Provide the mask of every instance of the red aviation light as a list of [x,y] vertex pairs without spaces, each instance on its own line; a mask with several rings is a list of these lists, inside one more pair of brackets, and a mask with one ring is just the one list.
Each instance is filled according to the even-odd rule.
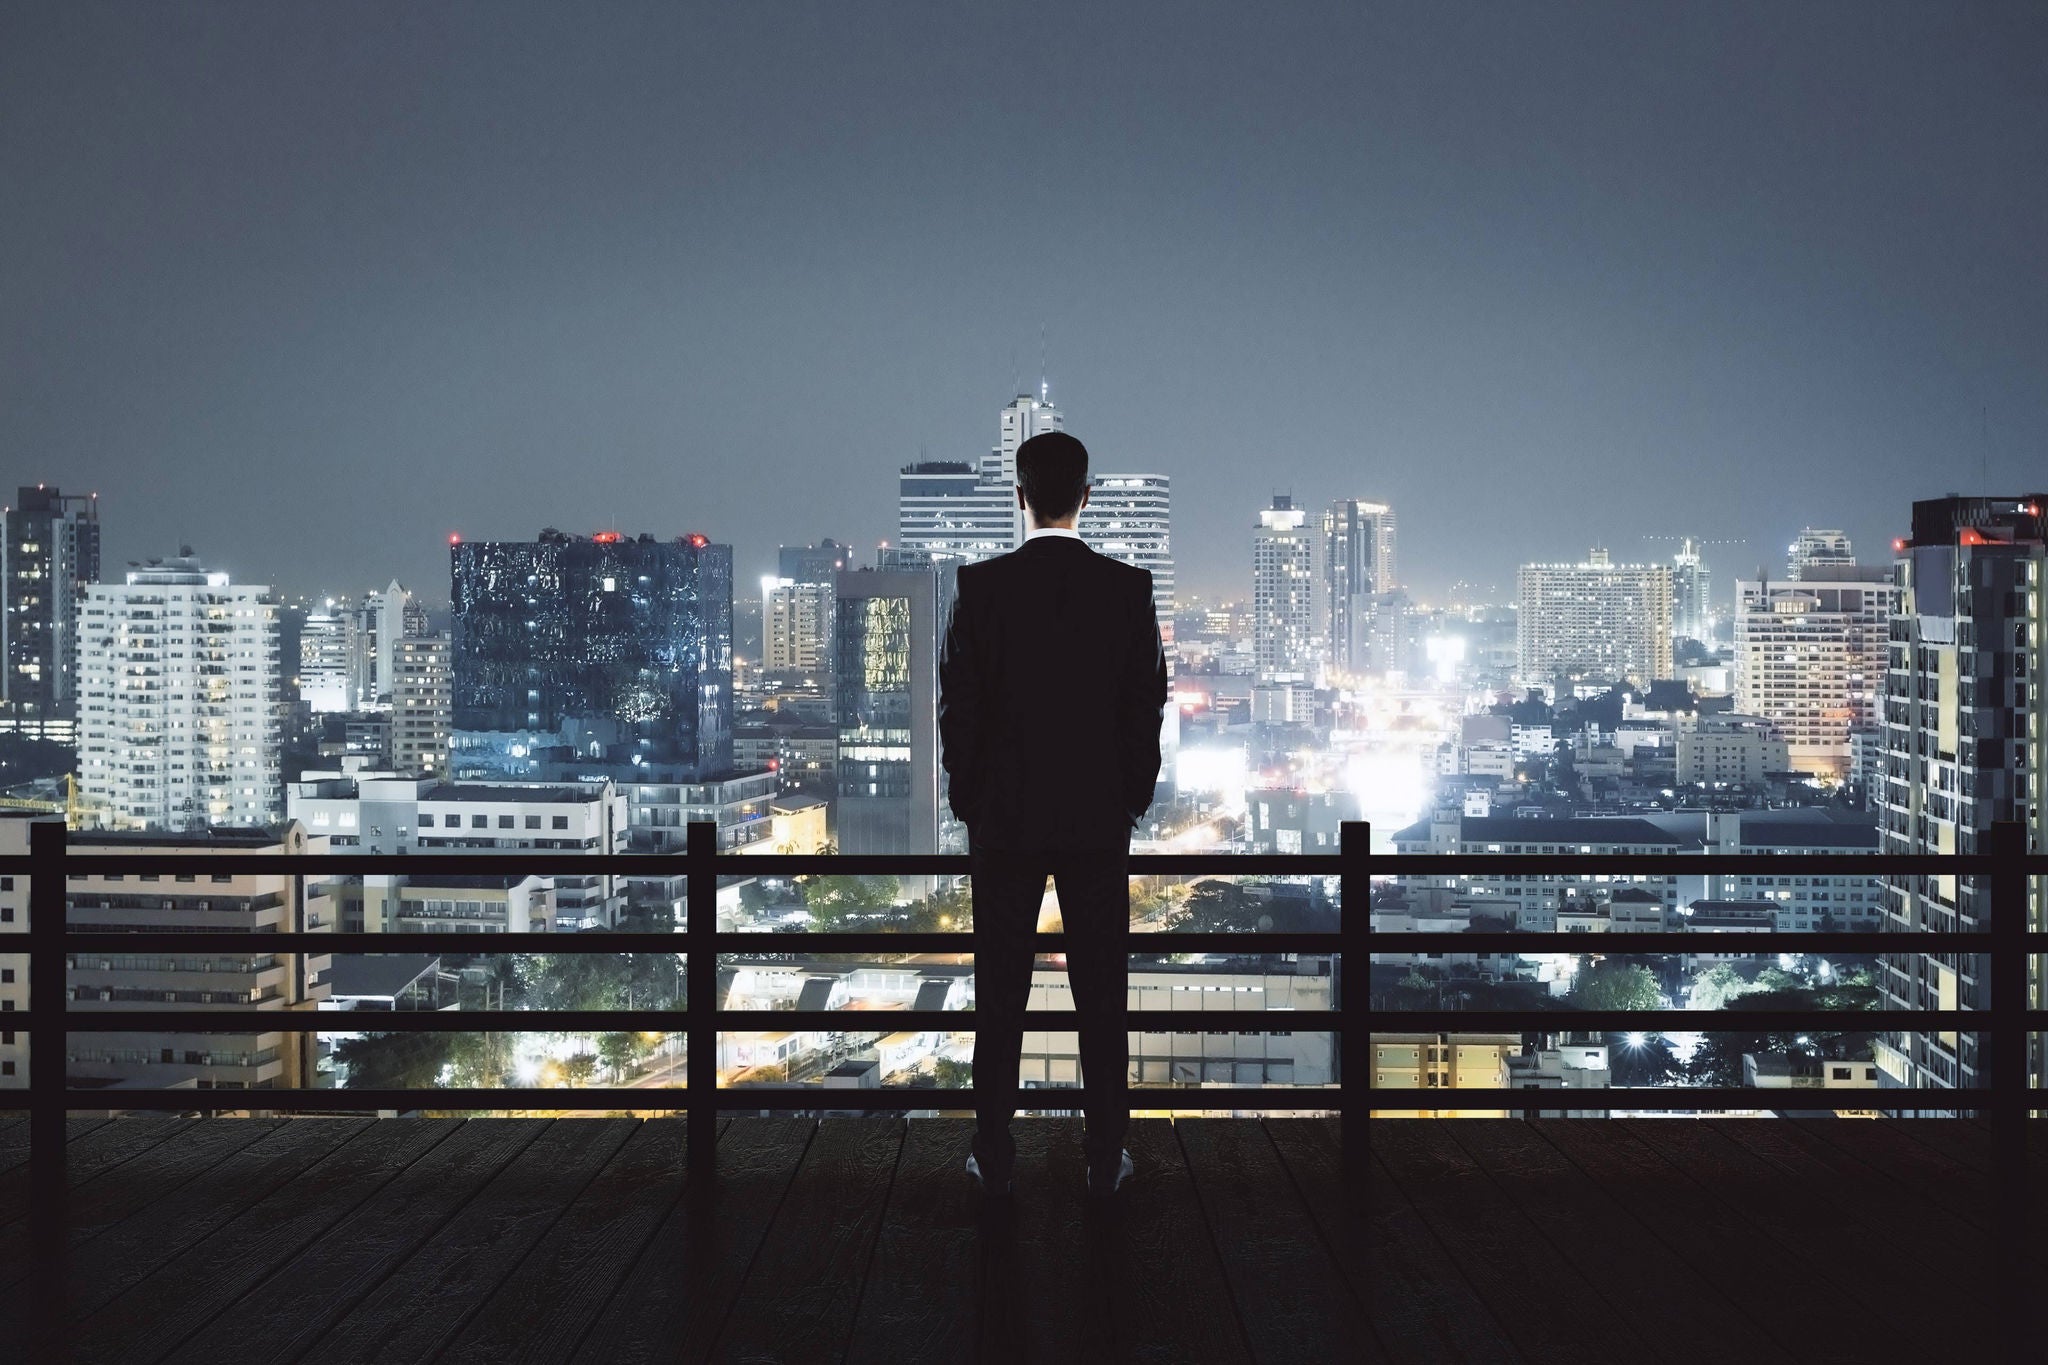
[[592,538],[594,542],[604,544],[619,543],[622,539],[622,534],[616,531],[604,531],[593,534]]
[[1895,553],[1904,551],[1908,546],[1908,541],[1904,538],[1895,538],[1891,544]]
[[702,548],[708,544],[708,539],[703,534],[693,534],[688,536],[689,544],[694,548]]
[[1964,527],[1961,532],[1959,538],[1959,544],[1966,547],[1983,546],[1991,543],[1976,528]]
[[461,544],[461,536],[457,533],[451,533],[448,537],[448,542],[451,547]]

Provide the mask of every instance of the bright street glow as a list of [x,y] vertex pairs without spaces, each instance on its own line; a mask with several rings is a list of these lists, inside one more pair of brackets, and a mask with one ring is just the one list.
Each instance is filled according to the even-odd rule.
[[1641,1032],[1631,1032],[1626,1034],[1624,1040],[1627,1047],[1631,1049],[1639,1049],[1646,1044],[1647,1036]]

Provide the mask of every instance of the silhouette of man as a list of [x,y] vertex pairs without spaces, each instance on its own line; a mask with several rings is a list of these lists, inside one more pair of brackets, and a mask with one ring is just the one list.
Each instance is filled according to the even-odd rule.
[[[978,1093],[977,1127],[966,1169],[988,1193],[1009,1194],[1016,1155],[1009,1124],[1018,1103],[1019,1053],[1034,958],[1030,944],[1049,875],[1057,890],[1080,1040],[1081,1081],[1089,1086],[1121,1081],[1129,1065],[1122,1011],[1127,989],[1128,856],[1131,832],[1150,805],[1161,761],[1159,736],[1168,680],[1149,571],[1102,556],[1083,543],[1074,526],[1088,498],[1087,449],[1072,436],[1057,431],[1034,437],[1019,447],[1017,496],[1028,532],[1020,549],[961,569],[940,666],[939,724],[952,810],[967,825],[977,935],[974,1083]],[[1133,1169],[1123,1145],[1129,1109],[1094,1099],[1084,1106],[1089,1189],[1111,1195]]]

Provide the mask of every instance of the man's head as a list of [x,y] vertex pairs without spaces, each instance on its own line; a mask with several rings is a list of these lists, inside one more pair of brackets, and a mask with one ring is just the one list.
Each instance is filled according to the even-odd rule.
[[1037,526],[1071,524],[1079,510],[1087,504],[1088,460],[1086,448],[1079,440],[1063,432],[1049,432],[1030,438],[1017,449],[1017,466],[1019,503]]

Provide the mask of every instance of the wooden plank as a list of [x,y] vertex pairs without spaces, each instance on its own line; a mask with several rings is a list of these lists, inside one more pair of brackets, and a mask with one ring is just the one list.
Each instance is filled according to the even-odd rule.
[[436,1362],[555,1362],[568,1358],[665,1217],[672,1211],[684,1192],[685,1123],[679,1120],[644,1121],[568,1208],[546,1237],[497,1289]]
[[453,1339],[494,1289],[560,1218],[564,1210],[640,1126],[636,1119],[578,1119],[556,1120],[504,1170],[319,1338],[302,1359],[310,1365],[332,1362],[428,1360]]
[[[151,1203],[167,1197],[211,1167],[271,1132],[285,1120],[218,1118],[171,1130],[161,1123],[144,1121],[140,1131],[116,1131],[113,1138],[124,1157],[74,1184],[65,1212],[70,1245],[83,1243]],[[34,1262],[25,1220],[0,1229],[0,1286],[10,1286],[28,1277]],[[127,1130],[125,1120],[102,1131]],[[90,1145],[98,1133],[84,1140]]]
[[177,1345],[167,1359],[191,1365],[207,1365],[222,1360],[290,1360],[318,1342],[333,1323],[366,1295],[552,1125],[544,1119],[471,1119],[403,1171],[329,1231],[299,1251]]
[[1341,1143],[1342,1119],[1273,1117],[1263,1120],[1264,1132],[1280,1157],[1342,1275],[1361,1304],[1370,1305],[1366,1271],[1365,1222],[1350,1214],[1343,1182]]
[[1792,1251],[1765,1234],[1722,1197],[1693,1180],[1628,1130],[1637,1125],[1691,1126],[1691,1119],[1627,1120],[1550,1119],[1529,1124],[1640,1223],[1683,1231],[1688,1261],[1702,1280],[1747,1309],[1770,1337],[1801,1358],[1846,1362],[1896,1359],[1899,1341],[1864,1311],[1815,1312],[1815,1303],[1834,1303],[1841,1289],[1816,1261],[1809,1246]]
[[1229,1282],[1204,1219],[1199,1198],[1171,1122],[1161,1117],[1133,1119],[1124,1144],[1132,1155],[1136,1171],[1110,1205],[1090,1207],[1089,1269],[1105,1284],[1112,1310],[1109,1354],[1113,1359],[1169,1363],[1195,1360],[1248,1362],[1254,1359],[1233,1305]]
[[[844,1356],[848,1363],[973,1360],[977,1341],[977,1274],[980,1258],[976,1224],[980,1200],[963,1168],[972,1130],[958,1120],[909,1120]],[[1020,1171],[1020,1185],[1033,1174]]]
[[29,1157],[29,1125],[25,1117],[15,1117],[0,1124],[0,1174],[11,1170],[26,1163]]
[[1960,1121],[1935,1118],[1883,1119],[1876,1122],[1916,1141],[1959,1165],[1986,1175],[1993,1174],[1992,1141],[1989,1127]]
[[[143,1152],[152,1150],[175,1134],[202,1120],[186,1118],[141,1118],[114,1120],[98,1118],[67,1120],[66,1170],[68,1183],[72,1188]],[[26,1164],[0,1174],[0,1208],[11,1210],[11,1217],[25,1217],[26,1197],[32,1175]]]
[[1361,1360],[1385,1359],[1367,1325],[1361,1303],[1346,1284],[1272,1146],[1256,1120],[1190,1118],[1174,1124],[1246,1336],[1257,1361],[1314,1365],[1351,1356]]
[[1972,1244],[1981,1234],[1979,1226],[1964,1218],[1946,1201],[1929,1198],[1923,1188],[1890,1179],[1839,1146],[1813,1137],[1809,1130],[1828,1124],[1851,1121],[1723,1119],[1708,1121],[1715,1130],[1760,1157],[1782,1167],[1804,1182],[1814,1196],[1881,1237],[1894,1237],[1902,1223],[1918,1230],[1914,1239],[1900,1243],[1896,1253],[1917,1259],[1935,1277],[1946,1279],[1953,1265],[1949,1248]]
[[[1371,1161],[1367,1192],[1368,1312],[1378,1338],[1392,1360],[1423,1362],[1450,1360],[1519,1361],[1524,1359],[1491,1311],[1442,1248],[1375,1150]],[[1385,1125],[1412,1120],[1374,1120],[1374,1149]]]
[[[377,1121],[361,1136],[331,1149],[328,1155],[247,1208],[228,1223],[116,1297],[101,1295],[104,1306],[81,1323],[74,1333],[73,1354],[81,1361],[154,1361],[306,1247],[459,1127],[457,1120],[392,1119]],[[92,1243],[89,1252],[115,1240],[111,1235]]]
[[818,1125],[815,1120],[792,1118],[739,1118],[728,1121],[718,1136],[717,1187],[708,1201],[689,1196],[673,1208],[603,1308],[574,1358],[589,1365],[645,1365],[649,1362],[709,1360],[714,1340],[766,1232],[782,1203]]
[[[1101,1249],[1087,1214],[1086,1163],[1082,1147],[1083,1121],[1077,1118],[1043,1118],[1015,1122],[1017,1192],[1007,1210],[995,1202],[977,1206],[979,1253],[975,1279],[979,1315],[977,1338],[982,1360],[1079,1360],[1111,1336],[1109,1295],[1098,1259]],[[973,1199],[971,1179],[964,1174],[964,1160],[972,1142],[973,1122],[939,1120],[952,1135],[953,1171]]]
[[904,1135],[904,1122],[893,1118],[825,1120],[807,1148],[788,1193],[760,1245],[712,1355],[721,1362],[791,1365],[838,1360],[847,1342]]
[[[1526,1357],[1535,1361],[1644,1359],[1657,1354],[1651,1343],[1616,1313],[1613,1287],[1591,1283],[1563,1267],[1558,1249],[1510,1202],[1448,1132],[1459,1121],[1389,1121],[1374,1130],[1373,1148],[1460,1271]],[[1555,1311],[1561,1303],[1576,1304],[1569,1315]]]
[[1917,1342],[1926,1358],[1945,1357],[1980,1340],[1984,1323],[1968,1321],[1969,1315],[1900,1295],[1896,1285],[1864,1272],[1871,1241],[1861,1229],[1815,1206],[1815,1196],[1800,1179],[1748,1152],[1711,1126],[1697,1122],[1642,1120],[1626,1123],[1631,1135],[1660,1154],[1686,1177],[1733,1207],[1758,1231],[1800,1257],[1806,1264],[1804,1283],[1841,1306],[1881,1330],[1891,1352],[1900,1354],[1908,1341]]
[[1954,1161],[1914,1139],[1898,1122],[1882,1120],[1815,1120],[1802,1123],[1802,1134],[1814,1141],[1827,1144],[1895,1181],[1945,1203],[1961,1218],[1988,1231],[1995,1213],[1991,1182],[1981,1173]]
[[151,1202],[72,1252],[69,1265],[70,1303],[74,1317],[89,1314],[235,1217],[366,1131],[376,1120],[365,1118],[309,1118],[289,1120],[176,1190]]
[[[1685,1257],[1686,1238],[1661,1220],[1646,1225],[1632,1216],[1549,1143],[1520,1120],[1479,1119],[1440,1125],[1529,1221],[1540,1229],[1575,1274],[1591,1285],[1617,1287],[1608,1297],[1612,1310],[1643,1339],[1655,1343],[1657,1359],[1715,1365],[1725,1361],[1790,1362],[1792,1353],[1767,1335],[1742,1303],[1717,1292]],[[1696,1330],[1703,1319],[1716,1324],[1712,1334]]]

